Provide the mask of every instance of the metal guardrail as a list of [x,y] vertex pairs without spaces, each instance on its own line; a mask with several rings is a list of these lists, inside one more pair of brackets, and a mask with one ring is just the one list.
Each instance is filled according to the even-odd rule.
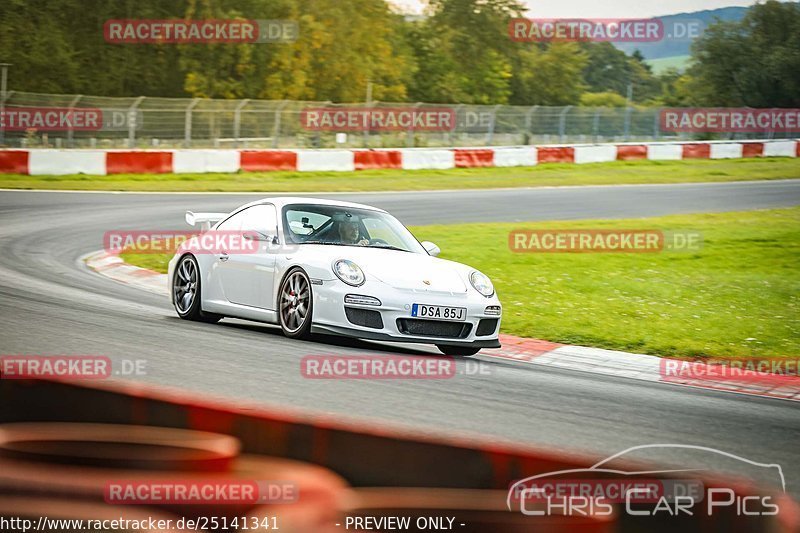
[[[96,131],[68,130],[62,131],[24,130],[5,130],[5,147],[104,148],[206,148],[210,147],[263,148],[372,148],[395,147],[478,146],[677,140],[693,140],[692,134],[663,133],[659,126],[660,108],[610,108],[484,105],[454,104],[456,127],[451,131],[368,131],[343,134],[330,131],[313,131],[302,127],[301,112],[308,107],[344,108],[368,104],[333,104],[329,102],[191,99],[147,97],[109,97],[49,94],[9,91],[1,104],[9,111],[25,107],[93,108],[103,110],[103,127]],[[369,107],[415,109],[442,109],[443,104],[370,102]],[[724,139],[773,138],[763,133],[728,134]]]

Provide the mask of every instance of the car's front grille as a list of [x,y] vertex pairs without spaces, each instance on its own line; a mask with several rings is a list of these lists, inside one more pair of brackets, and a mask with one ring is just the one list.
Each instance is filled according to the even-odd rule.
[[376,329],[383,329],[383,324],[381,314],[379,311],[349,307],[345,307],[346,316],[349,322],[356,325]]
[[419,336],[450,338],[464,338],[468,336],[473,324],[462,322],[439,321],[404,318],[397,319],[398,330],[403,334]]
[[497,326],[498,319],[494,318],[492,319],[481,319],[476,330],[476,336],[484,336],[492,334],[495,330]]

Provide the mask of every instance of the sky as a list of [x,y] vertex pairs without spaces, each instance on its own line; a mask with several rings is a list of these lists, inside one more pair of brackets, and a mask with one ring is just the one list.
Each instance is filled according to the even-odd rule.
[[[591,18],[641,18],[705,10],[733,6],[749,6],[755,4],[757,0],[522,0],[522,3],[529,7],[528,16],[546,18],[570,17]],[[389,2],[399,7],[403,13],[421,13],[425,4],[424,0],[389,0]]]

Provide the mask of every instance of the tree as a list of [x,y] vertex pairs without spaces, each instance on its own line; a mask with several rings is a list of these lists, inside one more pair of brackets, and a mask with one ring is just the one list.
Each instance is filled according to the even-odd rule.
[[[193,97],[233,99],[256,97],[261,88],[262,81],[269,71],[269,65],[276,52],[276,48],[285,45],[278,43],[237,44],[219,43],[178,44],[180,52],[180,66],[184,76],[184,90]],[[290,0],[187,0],[186,12],[181,17],[190,20],[238,20],[254,19],[252,13],[259,13],[258,19],[290,19]]]
[[518,105],[573,105],[579,103],[580,97],[586,87],[583,82],[582,73],[587,61],[586,54],[574,43],[555,43],[544,46],[531,46],[520,51],[517,61],[515,62],[512,103]]
[[[740,102],[743,95],[765,94],[763,101],[795,102],[779,95],[798,95],[798,23],[784,12],[796,14],[796,6],[771,2],[753,8],[754,13],[743,26],[723,26],[711,32],[698,51],[704,62],[692,75],[655,78],[640,52],[628,56],[608,43],[532,43],[512,41],[508,33],[510,19],[524,15],[522,0],[430,0],[425,17],[404,17],[393,12],[387,0],[106,0],[67,0],[57,3],[40,0],[6,0],[0,3],[0,58],[13,64],[11,86],[14,90],[95,95],[273,99],[363,102],[370,83],[374,101],[409,101],[498,105],[578,105],[585,90],[592,92],[583,101],[617,102],[609,93],[625,97],[631,84],[635,103],[723,101]],[[253,44],[108,44],[103,37],[103,24],[110,19],[272,19],[297,21],[300,30],[296,42]],[[759,55],[761,48],[771,54],[764,62]],[[230,103],[219,103],[220,108],[229,109]]]
[[415,76],[410,80],[409,89],[409,96],[412,101],[433,102],[472,102],[472,95],[468,92],[464,72],[452,54],[450,43],[452,39],[451,31],[445,30],[435,30],[429,21],[425,20],[411,23],[408,33],[408,41],[415,59],[415,63],[419,66]]
[[432,0],[429,7],[430,16],[427,20],[417,23],[412,35],[418,38],[411,42],[420,68],[412,86],[411,95],[413,100],[480,104],[506,104],[511,96],[512,58],[516,50],[508,34],[509,19],[522,15],[524,8],[517,0]]
[[658,96],[650,101],[651,104],[656,106],[679,107],[691,107],[699,104],[697,96],[698,92],[697,84],[697,80],[688,74],[682,73],[674,68],[669,68],[658,77],[658,81],[660,85],[660,91]]
[[627,99],[614,92],[601,92],[597,93],[588,92],[581,94],[580,105],[588,107],[625,107],[627,103]]
[[299,21],[300,31],[299,39],[294,43],[280,46],[272,60],[261,93],[261,97],[327,100],[335,102],[360,102],[365,99],[367,83],[373,83],[373,99],[391,101],[403,100],[407,97],[406,84],[413,71],[413,59],[401,36],[402,18],[392,13],[384,0],[350,0],[346,2],[331,0],[297,0],[291,15]]
[[101,0],[65,0],[61,2],[49,2],[45,0],[4,0],[0,5],[0,57],[13,65],[10,76],[11,88],[24,91],[117,96],[144,95],[183,96],[183,76],[178,67],[178,53],[173,45],[110,44],[105,41],[103,31],[105,22],[112,19],[141,18],[163,19],[182,16],[183,0],[168,3],[155,0],[108,2]]
[[800,6],[795,3],[785,3],[769,0],[765,3],[754,5],[740,22],[718,22],[709,26],[703,35],[693,46],[694,65],[689,72],[696,81],[697,100],[704,105],[764,107],[800,107]]
[[630,56],[614,47],[610,42],[584,43],[583,48],[588,58],[586,66],[582,72],[590,92],[614,92],[626,98],[629,84],[632,86],[633,100],[637,102],[645,102],[657,96],[660,91],[659,81],[653,76],[650,66],[646,63],[642,54],[637,50]]

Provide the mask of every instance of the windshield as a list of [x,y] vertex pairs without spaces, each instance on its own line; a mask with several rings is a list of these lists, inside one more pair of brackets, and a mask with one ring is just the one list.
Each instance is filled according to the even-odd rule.
[[427,253],[418,241],[397,219],[386,213],[372,210],[328,205],[308,204],[294,204],[283,207],[283,225],[287,241],[297,244],[315,244],[349,246],[357,246],[390,249],[416,253]]

